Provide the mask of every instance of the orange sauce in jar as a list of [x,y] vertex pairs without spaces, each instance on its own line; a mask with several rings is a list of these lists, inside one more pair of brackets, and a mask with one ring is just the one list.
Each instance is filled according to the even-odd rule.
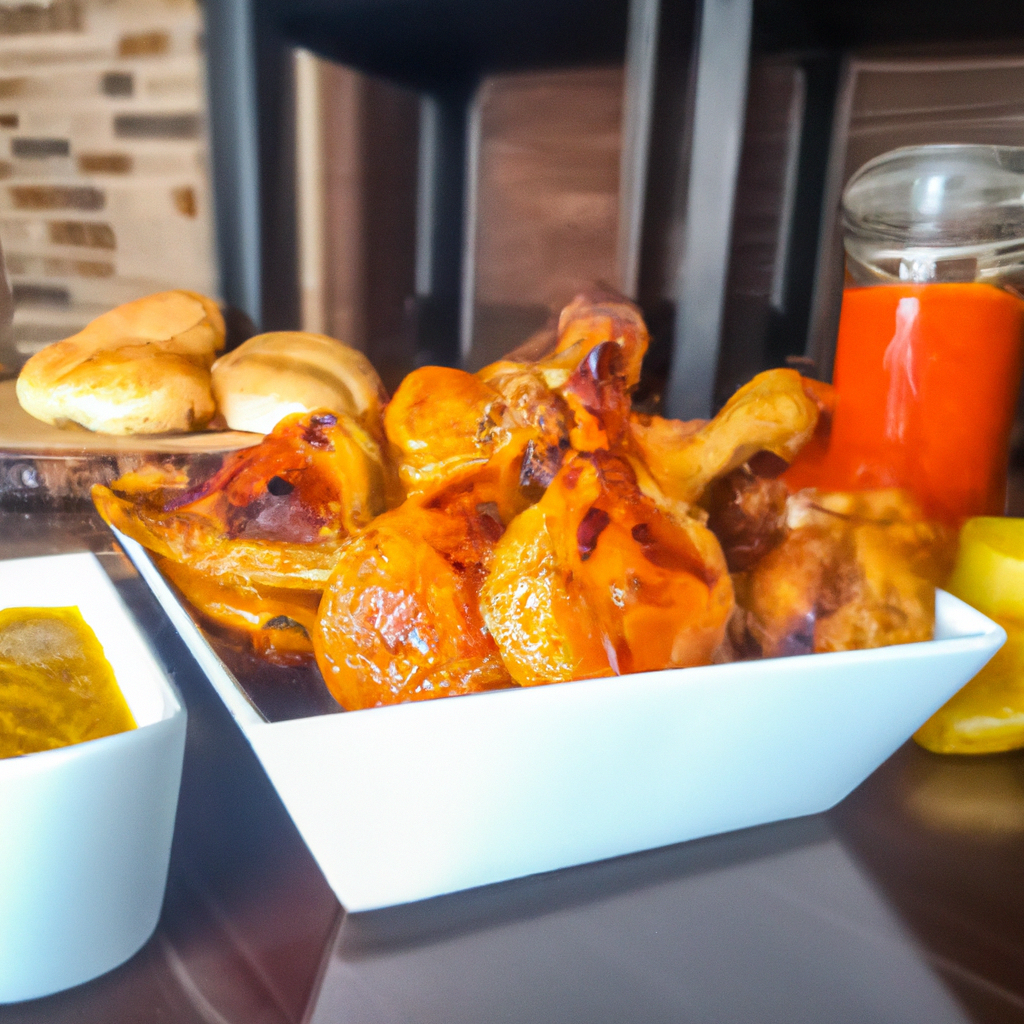
[[834,371],[836,406],[828,442],[808,445],[785,476],[791,489],[812,486],[841,491],[900,486],[910,490],[930,515],[956,526],[972,515],[1000,515],[1004,511],[1009,439],[1014,418],[1022,367],[1024,301],[992,285],[976,283],[931,283],[850,287],[844,291]]

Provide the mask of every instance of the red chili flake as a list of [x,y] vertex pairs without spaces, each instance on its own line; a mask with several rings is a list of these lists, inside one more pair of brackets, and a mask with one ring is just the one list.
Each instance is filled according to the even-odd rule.
[[632,538],[640,545],[644,558],[653,565],[674,572],[685,572],[698,578],[709,588],[713,586],[717,580],[717,575],[704,563],[692,542],[684,535],[677,536],[671,545],[659,540],[648,523],[641,523],[634,526],[631,531]]
[[338,421],[336,415],[329,413],[325,413],[311,417],[303,433],[304,440],[313,447],[322,450],[334,450],[330,439],[325,434],[326,429],[335,426]]
[[494,543],[500,538],[504,531],[497,505],[492,502],[477,504],[476,510],[481,531],[488,540]]
[[[623,360],[621,347],[615,341],[607,341],[595,346],[581,362],[563,387],[565,391],[575,394],[587,409],[597,415],[610,404],[615,404],[614,383],[623,373]],[[612,386],[612,393],[607,393],[608,386]]]
[[531,439],[525,449],[521,465],[519,484],[524,488],[535,487],[546,488],[560,469],[565,450],[560,446],[551,445],[545,446],[537,444]]
[[562,480],[563,486],[567,489],[574,489],[578,482],[583,468],[579,465],[574,465],[567,470]]
[[607,512],[596,507],[591,507],[582,519],[577,530],[577,542],[581,560],[587,560],[595,549],[599,536],[609,523],[610,518]]
[[634,526],[631,531],[632,538],[638,543],[642,545],[648,545],[654,542],[648,523],[641,523]]

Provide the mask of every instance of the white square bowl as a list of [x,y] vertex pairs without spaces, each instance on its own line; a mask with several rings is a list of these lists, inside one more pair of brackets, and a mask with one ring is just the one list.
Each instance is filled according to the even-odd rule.
[[0,1004],[40,997],[88,981],[125,961],[146,942],[158,922],[165,888],[184,751],[186,713],[179,695],[160,667],[95,555],[86,553],[0,561],[0,608],[77,606],[99,640],[139,728],[134,730],[49,751],[0,760]]
[[338,898],[349,911],[368,910],[829,809],[855,788],[988,661],[1006,639],[1002,628],[946,592],[937,593],[936,640],[903,646],[673,670],[504,691],[270,723],[253,708],[139,544],[121,536],[120,541],[170,616],[251,744]]

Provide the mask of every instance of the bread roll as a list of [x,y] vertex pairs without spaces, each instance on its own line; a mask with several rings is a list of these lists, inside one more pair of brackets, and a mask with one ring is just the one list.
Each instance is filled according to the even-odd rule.
[[330,337],[304,332],[273,332],[253,337],[236,349],[217,360],[212,369],[213,391],[219,409],[231,429],[268,434],[286,414],[324,409],[352,417],[377,440],[382,439],[381,412],[386,396],[378,375],[362,353]]
[[217,352],[224,347],[225,325],[219,310],[213,300],[191,292],[170,290],[128,303],[98,317],[74,336],[46,347],[27,361],[17,381],[17,396],[23,408],[37,419],[53,424],[76,423],[96,432],[123,435],[185,431],[204,426],[216,412],[208,372]]

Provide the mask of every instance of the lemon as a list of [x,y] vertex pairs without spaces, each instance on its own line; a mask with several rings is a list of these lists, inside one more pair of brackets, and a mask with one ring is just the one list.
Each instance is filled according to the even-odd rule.
[[932,717],[913,737],[922,746],[937,753],[991,753],[1024,747],[1024,519],[997,517],[979,517],[968,520],[961,530],[958,560],[946,589],[1004,626],[1008,640],[991,661]]

